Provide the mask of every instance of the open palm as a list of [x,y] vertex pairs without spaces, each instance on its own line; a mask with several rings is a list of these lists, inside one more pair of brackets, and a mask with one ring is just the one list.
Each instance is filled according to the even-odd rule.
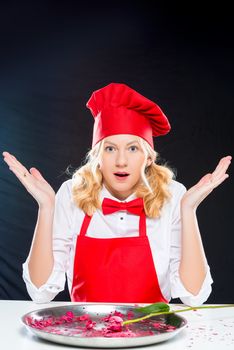
[[53,189],[49,184],[43,177],[39,171],[39,170],[33,167],[28,171],[25,166],[18,161],[15,156],[14,156],[8,152],[3,152],[4,161],[8,164],[9,168],[15,175],[23,185],[29,193],[33,196],[40,206],[48,204],[53,204],[55,197],[55,193]]
[[230,176],[226,172],[231,162],[232,156],[227,156],[222,158],[221,158],[217,166],[214,171],[203,176],[198,183],[189,189],[184,195],[182,199],[182,204],[191,208],[196,209],[201,202],[218,186]]

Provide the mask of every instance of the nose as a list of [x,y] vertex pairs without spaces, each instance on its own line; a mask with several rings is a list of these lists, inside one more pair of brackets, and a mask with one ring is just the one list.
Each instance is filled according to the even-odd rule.
[[127,156],[124,150],[120,151],[122,150],[119,150],[116,155],[116,166],[119,167],[123,167],[127,166],[128,162],[127,160]]

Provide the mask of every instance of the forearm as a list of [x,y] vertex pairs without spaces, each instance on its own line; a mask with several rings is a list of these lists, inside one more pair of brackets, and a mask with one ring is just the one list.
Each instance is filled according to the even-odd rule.
[[30,251],[28,267],[31,280],[35,286],[39,288],[42,285],[47,281],[52,271],[54,263],[52,245],[52,232],[54,212],[54,205],[49,205],[44,207],[39,207],[38,214],[37,222],[35,228],[34,235]]
[[196,215],[196,210],[191,208],[187,207],[181,203],[181,228],[182,232],[181,243],[181,260],[179,268],[179,272],[181,280],[188,291],[194,295],[197,295],[201,287],[206,275],[207,269],[206,270],[207,265],[205,253],[203,247]]

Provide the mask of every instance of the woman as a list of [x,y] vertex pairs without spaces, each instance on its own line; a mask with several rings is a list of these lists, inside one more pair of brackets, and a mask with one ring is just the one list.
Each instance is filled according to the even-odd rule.
[[53,299],[64,287],[66,273],[72,301],[95,302],[122,302],[151,303],[160,301],[169,302],[171,298],[179,297],[184,304],[197,306],[206,301],[211,292],[212,279],[203,248],[196,216],[196,209],[212,190],[219,185],[228,177],[226,173],[231,161],[231,156],[222,158],[213,173],[203,176],[199,182],[187,191],[182,184],[174,180],[172,171],[168,167],[155,164],[157,155],[154,150],[153,138],[168,133],[170,129],[170,124],[159,106],[124,84],[112,83],[94,92],[87,103],[95,119],[93,134],[92,148],[88,154],[86,164],[78,169],[70,180],[64,182],[56,195],[51,187],[36,168],[31,168],[29,172],[16,158],[7,152],[3,152],[4,159],[16,176],[37,201],[39,206],[37,222],[29,255],[23,266],[23,276],[30,296],[36,302],[47,302]]

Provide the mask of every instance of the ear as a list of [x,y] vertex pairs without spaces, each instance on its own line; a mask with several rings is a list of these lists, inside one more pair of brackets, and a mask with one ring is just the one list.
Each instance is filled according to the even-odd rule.
[[146,167],[149,167],[152,163],[152,159],[150,158],[148,158],[147,161]]

